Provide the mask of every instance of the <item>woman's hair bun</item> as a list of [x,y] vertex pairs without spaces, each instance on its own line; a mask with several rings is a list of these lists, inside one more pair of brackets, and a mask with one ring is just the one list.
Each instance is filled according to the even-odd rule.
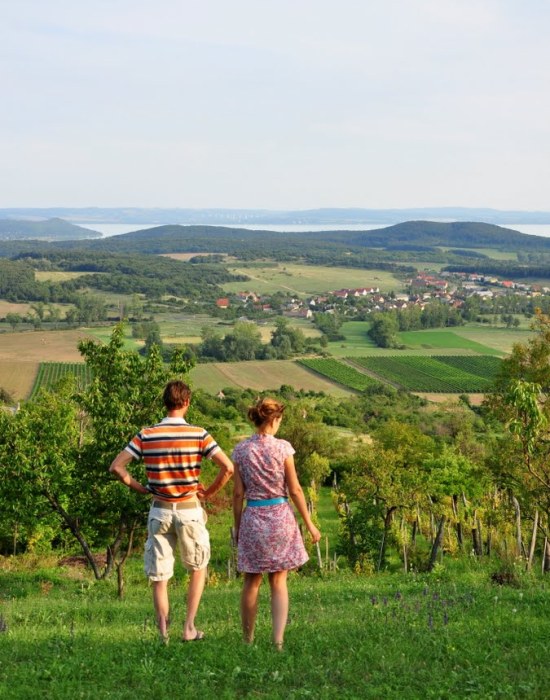
[[253,406],[248,409],[248,417],[256,426],[260,426],[282,415],[285,406],[272,398],[264,398],[259,401]]

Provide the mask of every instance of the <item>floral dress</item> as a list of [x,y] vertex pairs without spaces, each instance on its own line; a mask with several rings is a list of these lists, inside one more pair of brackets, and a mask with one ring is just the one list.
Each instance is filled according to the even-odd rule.
[[[309,558],[305,549],[293,509],[289,502],[278,504],[245,508],[242,515],[238,539],[238,570],[247,573],[273,572],[297,568],[305,563]],[[233,461],[237,463],[245,491],[245,497],[249,500],[262,500],[288,496],[284,466],[285,459],[295,453],[291,444],[272,435],[256,434],[237,445],[232,454]]]

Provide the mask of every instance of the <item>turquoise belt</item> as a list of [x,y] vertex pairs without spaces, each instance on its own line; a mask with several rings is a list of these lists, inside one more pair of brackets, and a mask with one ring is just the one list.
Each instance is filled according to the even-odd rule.
[[258,507],[274,505],[280,504],[288,502],[288,498],[284,497],[276,497],[276,498],[257,500],[247,500],[247,507]]

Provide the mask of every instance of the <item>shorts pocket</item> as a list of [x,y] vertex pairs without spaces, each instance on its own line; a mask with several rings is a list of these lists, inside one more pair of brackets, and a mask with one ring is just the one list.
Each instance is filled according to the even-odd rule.
[[180,540],[182,560],[185,567],[192,570],[206,568],[210,559],[210,543],[209,534],[203,523],[192,521],[182,524],[180,532]]

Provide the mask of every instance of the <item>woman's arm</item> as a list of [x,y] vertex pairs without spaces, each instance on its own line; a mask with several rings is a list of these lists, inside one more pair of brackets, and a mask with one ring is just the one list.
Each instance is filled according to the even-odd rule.
[[311,519],[301,485],[299,483],[295,467],[293,456],[287,457],[284,464],[285,470],[285,477],[289,494],[292,500],[304,522],[311,536],[313,543],[319,542],[321,536],[319,531],[313,523]]
[[240,477],[239,465],[235,462],[233,494],[233,504],[234,524],[236,536],[238,538],[244,498],[244,485],[241,476]]

